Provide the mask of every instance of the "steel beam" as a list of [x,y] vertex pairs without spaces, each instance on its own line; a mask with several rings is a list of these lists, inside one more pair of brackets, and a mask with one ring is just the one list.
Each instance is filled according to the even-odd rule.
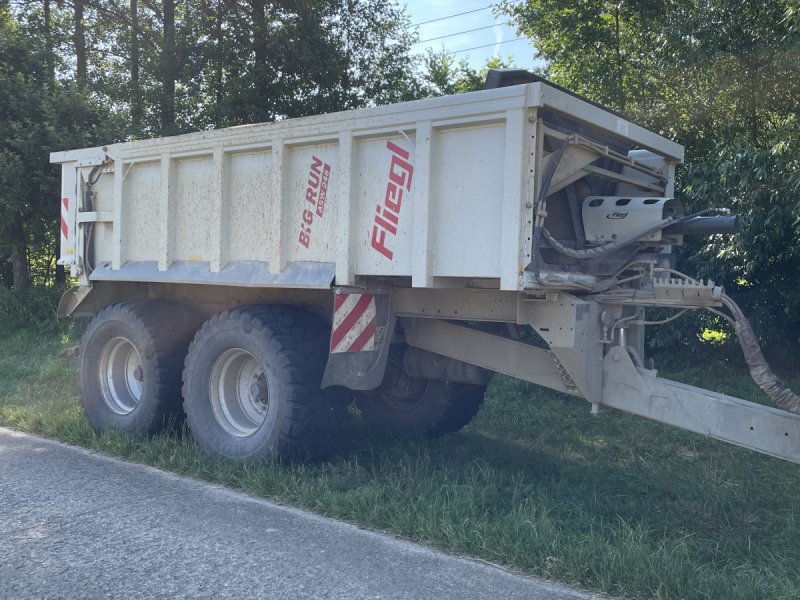
[[532,346],[525,343],[439,320],[427,319],[403,319],[406,340],[409,345],[517,378],[562,392],[576,394],[575,388],[567,388],[562,378],[557,364],[548,350]]
[[616,346],[604,358],[603,369],[604,381],[603,385],[602,404],[740,446],[792,462],[800,464],[800,416],[730,396],[657,377],[653,371],[635,367],[627,352]]

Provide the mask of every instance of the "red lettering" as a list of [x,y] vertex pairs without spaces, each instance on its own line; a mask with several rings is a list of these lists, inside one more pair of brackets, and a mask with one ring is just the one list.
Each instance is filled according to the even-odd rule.
[[399,223],[399,217],[397,214],[390,211],[386,209],[384,209],[382,215],[387,219],[396,225]]
[[317,157],[314,155],[312,155],[311,172],[314,173],[319,174],[320,172],[320,167],[322,164],[322,160]]
[[387,231],[383,229],[379,229],[377,225],[374,225],[372,232],[372,239],[371,243],[372,247],[378,251],[389,260],[392,260],[393,256],[393,252],[385,246],[386,235]]
[[377,205],[372,232],[371,246],[389,260],[393,259],[393,252],[386,245],[388,235],[397,235],[400,213],[403,197],[403,188],[410,192],[413,175],[413,166],[407,161],[411,158],[409,152],[389,140],[385,145],[392,153],[384,202],[384,206]]
[[[410,191],[413,169],[411,165],[397,156],[393,156],[390,168],[389,179],[398,185],[405,188]],[[399,172],[394,169],[397,167],[401,169]]]
[[410,157],[409,153],[402,148],[393,143],[390,139],[387,143],[387,148],[395,154],[400,156],[405,159],[408,160]]
[[304,247],[309,248],[310,242],[310,236],[309,232],[305,231],[300,231],[299,236],[299,243],[304,246]]
[[313,214],[310,210],[306,209],[303,213],[302,217],[304,222],[309,225],[313,224]]
[[[377,205],[376,210],[375,222],[379,225],[383,227],[392,234],[396,235],[397,231],[396,227],[391,223],[385,220],[381,215],[380,211],[381,207]],[[386,213],[386,211],[383,212]]]
[[[390,182],[387,186],[386,194],[384,202],[387,207],[392,211],[399,214],[401,206],[403,193],[402,189]],[[390,199],[396,199],[394,201]]]

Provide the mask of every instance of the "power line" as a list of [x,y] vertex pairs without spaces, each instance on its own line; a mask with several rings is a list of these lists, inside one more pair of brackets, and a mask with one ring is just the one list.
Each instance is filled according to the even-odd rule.
[[449,34],[418,41],[413,45],[416,45],[428,42],[446,38],[464,34],[467,33],[483,30],[499,26],[507,25],[511,24],[508,22],[503,22],[472,29]]
[[409,27],[415,27],[426,24],[440,21],[463,15],[469,14],[486,10],[494,7],[494,5],[489,5],[482,8],[472,10],[458,13],[426,21],[413,24]]
[[453,51],[445,54],[452,55],[472,50],[490,47],[497,45],[504,44],[521,40],[527,40],[527,38],[521,37],[510,40],[507,40],[493,43],[464,49]]

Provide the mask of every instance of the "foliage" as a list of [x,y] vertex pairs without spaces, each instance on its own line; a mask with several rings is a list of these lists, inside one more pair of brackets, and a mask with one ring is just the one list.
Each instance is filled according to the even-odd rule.
[[424,95],[409,50],[414,38],[406,13],[390,0],[295,2],[184,0],[74,0],[70,3],[36,0],[0,5],[0,285],[22,289],[32,284],[52,283],[56,276],[59,169],[49,164],[48,152],[139,138],[320,113],[415,98]]
[[48,73],[46,50],[15,21],[8,10],[0,8],[0,141],[0,263],[13,264],[15,269],[0,268],[0,284],[25,289],[31,281],[31,262],[44,261],[45,265],[34,265],[34,281],[52,280],[55,259],[56,219],[59,213],[60,170],[49,164],[49,152],[69,146],[84,146],[107,134],[103,130],[105,120],[71,84],[51,79]]
[[[632,119],[685,145],[687,164],[679,170],[676,192],[692,211],[712,207],[731,207],[740,218],[740,234],[730,238],[717,237],[689,242],[680,255],[679,268],[722,283],[754,318],[757,329],[771,342],[765,344],[769,357],[785,359],[800,339],[800,281],[797,257],[800,252],[798,193],[800,189],[800,104],[800,33],[797,2],[782,0],[764,3],[739,0],[631,0],[627,2],[552,0],[527,0],[523,3],[505,2],[501,10],[510,15],[520,31],[531,38],[541,57],[547,61],[546,75],[562,85],[628,113]],[[696,346],[697,334],[708,320],[694,317],[682,321],[683,326],[664,328],[653,341],[658,347]]]
[[750,147],[742,143],[722,149],[704,163],[689,166],[684,173],[684,189],[688,199],[697,204],[729,205],[740,218],[742,231],[734,237],[716,236],[685,257],[685,262],[701,276],[711,276],[724,283],[730,293],[747,307],[751,320],[764,337],[766,348],[771,356],[789,366],[798,367],[794,351],[800,341],[800,247],[800,236],[800,147],[790,139],[790,133],[780,133],[781,141],[763,149]]
[[472,69],[464,59],[456,60],[454,56],[443,50],[437,53],[430,49],[423,60],[423,70],[421,75],[422,87],[421,92],[427,96],[437,96],[468,92],[482,89],[489,69],[510,68],[514,66],[513,59],[504,59],[497,57],[489,59],[481,70]]
[[56,313],[61,294],[66,290],[65,286],[34,286],[22,291],[12,291],[0,286],[0,332],[25,328],[30,331],[49,332],[58,331],[59,325]]

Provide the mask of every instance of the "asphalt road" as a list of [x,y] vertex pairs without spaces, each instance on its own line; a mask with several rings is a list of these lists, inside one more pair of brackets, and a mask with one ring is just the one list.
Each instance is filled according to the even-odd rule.
[[0,599],[188,598],[373,599],[467,599],[588,600],[592,596],[545,582],[525,578],[487,564],[449,556],[418,545],[214,486],[147,467],[115,460],[55,442],[0,428]]

